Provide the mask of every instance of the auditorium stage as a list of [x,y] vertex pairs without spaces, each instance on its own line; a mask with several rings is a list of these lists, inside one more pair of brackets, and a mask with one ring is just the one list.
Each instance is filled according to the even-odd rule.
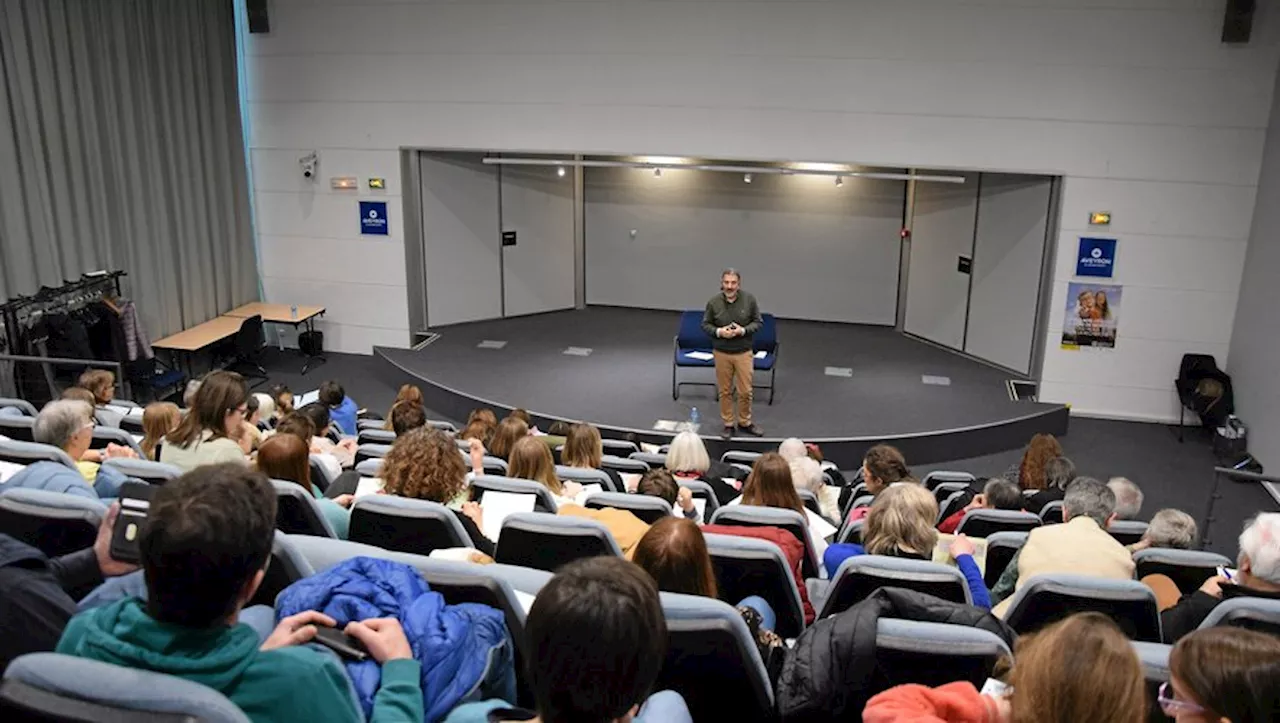
[[[427,407],[461,420],[476,406],[491,406],[501,416],[513,407],[525,407],[544,430],[553,420],[591,421],[609,438],[631,431],[644,440],[662,444],[672,436],[653,427],[660,420],[684,421],[694,405],[702,417],[702,433],[710,450],[771,448],[788,435],[820,443],[826,455],[846,469],[858,466],[863,450],[883,440],[899,446],[913,464],[977,456],[1020,447],[1036,432],[1066,434],[1069,414],[1064,405],[1009,400],[1006,383],[1012,375],[881,327],[782,320],[777,323],[780,346],[773,405],[767,405],[768,389],[755,390],[755,420],[767,432],[763,440],[739,436],[724,444],[716,436],[720,428],[715,392],[711,386],[683,386],[677,402],[671,398],[671,361],[679,313],[592,306],[586,309],[436,328],[439,338],[420,350],[375,347],[386,380],[395,384],[411,382],[421,386]],[[712,370],[681,368],[681,380],[712,381]],[[828,375],[827,367],[853,369],[850,377]],[[586,356],[565,354],[570,347],[590,350]],[[506,342],[499,348],[480,348],[486,342]]]

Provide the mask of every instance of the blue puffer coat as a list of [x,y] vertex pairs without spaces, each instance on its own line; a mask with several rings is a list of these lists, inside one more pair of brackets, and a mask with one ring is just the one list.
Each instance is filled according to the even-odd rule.
[[[422,685],[426,723],[441,720],[456,705],[479,696],[491,697],[500,689],[514,695],[514,672],[512,668],[512,645],[501,610],[474,603],[448,605],[440,594],[432,591],[413,566],[369,557],[356,557],[288,586],[276,600],[276,620],[307,610],[318,610],[335,619],[340,629],[350,622],[381,617],[393,617],[398,619],[422,668]],[[370,714],[382,673],[379,664],[371,659],[361,662],[347,662],[346,666],[366,715]]]

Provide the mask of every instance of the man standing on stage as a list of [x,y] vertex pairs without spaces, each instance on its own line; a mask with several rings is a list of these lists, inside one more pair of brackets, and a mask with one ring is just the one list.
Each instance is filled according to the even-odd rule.
[[720,293],[707,302],[701,327],[713,340],[713,351],[721,417],[723,426],[721,437],[727,439],[733,437],[735,420],[732,393],[735,386],[737,394],[737,426],[743,433],[755,436],[763,436],[763,430],[752,422],[753,374],[753,335],[762,326],[762,319],[755,297],[740,289],[740,273],[732,268],[722,271]]

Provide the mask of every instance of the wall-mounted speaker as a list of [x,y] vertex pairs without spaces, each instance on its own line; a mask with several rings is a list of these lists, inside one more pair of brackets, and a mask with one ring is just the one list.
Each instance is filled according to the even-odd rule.
[[1227,0],[1221,39],[1223,43],[1247,43],[1250,39],[1254,15],[1256,0]]
[[268,0],[246,0],[246,11],[249,33],[270,33],[270,26],[268,12]]

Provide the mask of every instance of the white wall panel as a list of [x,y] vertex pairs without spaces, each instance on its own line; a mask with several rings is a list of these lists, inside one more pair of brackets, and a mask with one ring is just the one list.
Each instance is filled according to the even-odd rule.
[[339,283],[404,287],[406,283],[403,246],[398,243],[361,239],[341,239],[263,235],[261,241],[261,266],[263,276],[304,281],[310,279]]
[[[357,239],[372,242],[380,242],[402,247],[403,229],[400,198],[391,196],[319,194],[258,191],[256,211],[258,231],[263,234],[278,236],[288,235],[312,238]],[[359,201],[386,201],[389,227],[387,236],[360,234]],[[405,283],[402,276],[398,282]]]
[[[1276,10],[1260,6],[1251,43],[1239,47],[1220,43],[1222,0],[850,0],[805,3],[780,0],[588,1],[274,0],[270,34],[248,36],[251,137],[263,247],[269,264],[298,251],[297,239],[347,239],[346,214],[315,197],[310,209],[272,193],[307,191],[296,179],[298,149],[319,151],[323,175],[397,175],[399,147],[677,155],[836,162],[1064,175],[1066,184],[1054,285],[1065,292],[1085,212],[1113,211],[1111,234],[1120,240],[1116,282],[1127,285],[1120,349],[1098,355],[1115,363],[1091,366],[1080,353],[1047,364],[1043,397],[1095,413],[1155,418],[1177,416],[1165,378],[1190,345],[1222,343],[1249,233],[1280,46]],[[1161,389],[1116,386],[1113,380],[1145,368]],[[404,265],[386,255],[373,260],[399,283]],[[401,309],[386,308],[374,327],[404,324]],[[360,263],[356,245],[336,247],[338,264]],[[1077,381],[1058,382],[1076,362],[1091,370]],[[373,337],[342,333],[343,344]],[[396,204],[392,233],[404,227]]]

